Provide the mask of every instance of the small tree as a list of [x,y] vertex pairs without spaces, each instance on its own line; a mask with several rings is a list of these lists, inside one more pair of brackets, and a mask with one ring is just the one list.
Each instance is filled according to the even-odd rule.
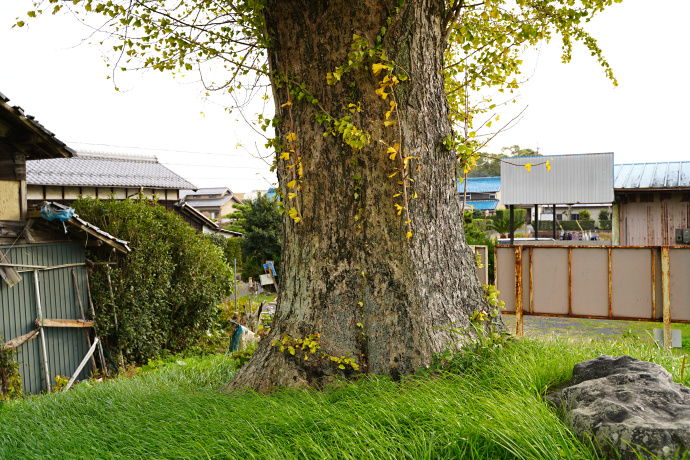
[[584,209],[579,211],[579,220],[589,220],[591,219],[591,215],[589,211]]
[[610,220],[610,215],[608,209],[602,209],[599,211],[598,218],[599,221],[603,221]]
[[282,247],[282,219],[276,202],[265,195],[259,194],[258,198],[245,200],[243,205],[234,205],[238,211],[234,213],[239,230],[245,235],[241,242],[243,261],[244,259],[242,275],[244,280],[264,273],[263,264],[268,260],[274,260],[276,270],[278,270]]

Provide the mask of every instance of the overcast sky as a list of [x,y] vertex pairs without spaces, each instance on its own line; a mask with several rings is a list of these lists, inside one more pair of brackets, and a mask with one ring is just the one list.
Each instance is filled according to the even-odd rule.
[[[115,91],[99,47],[81,43],[88,32],[69,17],[45,17],[31,22],[28,27],[10,29],[15,17],[25,15],[32,3],[24,0],[0,1],[0,91],[69,145],[77,150],[154,154],[169,167],[199,187],[227,186],[237,193],[266,188],[276,180],[265,161],[258,156],[268,154],[263,147],[265,139],[254,133],[236,113],[228,114],[221,107],[203,100],[201,88],[190,77],[173,79],[170,74],[129,72],[117,79],[122,92]],[[690,152],[684,136],[689,121],[690,93],[687,88],[688,53],[687,20],[690,15],[690,2],[682,0],[655,2],[629,0],[615,4],[587,28],[597,38],[620,84],[615,88],[582,46],[577,46],[571,64],[561,64],[558,41],[526,56],[525,74],[532,77],[521,89],[519,101],[500,117],[507,121],[527,106],[517,126],[495,137],[487,151],[494,152],[515,144],[549,155],[603,152],[614,152],[615,163],[690,160]],[[258,101],[247,113],[253,115],[262,108]]]

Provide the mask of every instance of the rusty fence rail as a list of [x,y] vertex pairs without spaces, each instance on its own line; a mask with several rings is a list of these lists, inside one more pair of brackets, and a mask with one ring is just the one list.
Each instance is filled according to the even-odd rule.
[[627,320],[663,321],[665,342],[670,341],[670,322],[690,322],[690,246],[606,246],[516,245],[495,247],[495,275],[496,285],[507,311],[516,314],[516,334],[522,335],[522,318],[524,314],[536,315]]

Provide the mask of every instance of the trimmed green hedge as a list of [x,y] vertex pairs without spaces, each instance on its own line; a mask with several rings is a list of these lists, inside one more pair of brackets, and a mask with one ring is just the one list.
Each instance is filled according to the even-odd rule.
[[[557,225],[557,229],[563,228],[563,230],[568,231],[580,231],[580,229],[585,230],[595,230],[594,220],[578,220],[580,221],[571,220],[567,221],[565,220],[563,221],[557,221],[560,226],[559,228]],[[554,223],[550,220],[546,221],[539,221],[539,230],[541,231],[552,230],[553,224]]]
[[612,220],[600,220],[599,223],[599,229],[602,230],[611,230],[612,228]]

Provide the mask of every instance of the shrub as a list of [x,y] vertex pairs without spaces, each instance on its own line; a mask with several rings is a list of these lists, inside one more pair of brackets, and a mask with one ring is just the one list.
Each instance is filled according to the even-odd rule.
[[599,229],[602,230],[611,230],[612,228],[612,220],[600,220],[599,223]]
[[598,216],[598,220],[600,221],[604,220],[610,220],[610,217],[608,209],[601,209],[599,212]]
[[588,210],[584,209],[583,209],[579,211],[579,216],[580,220],[590,220],[591,218],[591,214]]
[[119,238],[129,241],[132,252],[126,255],[108,251],[90,250],[86,254],[91,260],[113,262],[117,265],[95,265],[91,279],[92,295],[96,310],[96,327],[104,345],[112,350],[121,351],[126,358],[137,363],[144,363],[164,350],[176,351],[185,348],[210,326],[216,313],[216,306],[231,289],[232,271],[225,262],[221,249],[206,238],[199,235],[179,217],[156,203],[139,197],[122,201],[81,198],[73,204],[78,213],[85,219]]
[[471,224],[474,228],[478,230],[483,232],[486,231],[487,227],[487,220],[485,219],[474,219]]
[[0,401],[21,397],[23,393],[22,386],[22,382],[17,361],[15,359],[15,349],[6,347],[0,335]]
[[203,236],[210,242],[219,247],[223,252],[226,263],[230,266],[233,266],[233,261],[237,259],[237,263],[241,268],[242,260],[240,238],[227,238],[220,234],[204,234]]

